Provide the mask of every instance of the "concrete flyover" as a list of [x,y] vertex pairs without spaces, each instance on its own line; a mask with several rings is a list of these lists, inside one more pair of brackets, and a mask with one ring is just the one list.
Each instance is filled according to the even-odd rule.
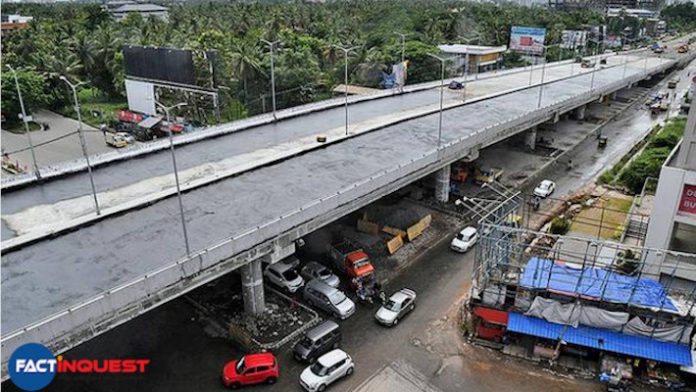
[[[471,102],[453,104],[444,112],[441,149],[437,148],[437,114],[431,111],[396,120],[373,131],[361,133],[337,143],[298,154],[190,189],[183,195],[193,254],[185,256],[175,198],[164,197],[52,236],[43,236],[15,248],[3,249],[2,332],[3,379],[6,361],[15,348],[26,342],[43,342],[56,353],[62,352],[224,274],[261,258],[279,259],[292,248],[295,240],[418,179],[430,174],[465,156],[476,156],[479,149],[509,137],[674,66],[675,61],[647,57],[622,66],[620,61],[614,66],[564,78]],[[255,265],[244,272],[251,282],[259,280]],[[540,105],[537,97],[543,87]]]

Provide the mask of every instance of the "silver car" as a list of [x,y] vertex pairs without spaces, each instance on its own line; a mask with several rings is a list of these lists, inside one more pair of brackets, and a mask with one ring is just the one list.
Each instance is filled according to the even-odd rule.
[[325,266],[315,261],[308,262],[302,269],[300,273],[303,278],[308,281],[315,279],[321,280],[328,285],[335,288],[339,286],[340,282],[339,278],[334,274]]
[[415,309],[416,295],[415,291],[407,288],[403,288],[392,295],[380,309],[379,309],[375,315],[376,320],[383,325],[394,326],[398,324],[399,319],[403,318],[406,314]]
[[355,303],[352,301],[341,291],[328,285],[321,280],[315,279],[307,283],[304,288],[304,298],[310,305],[315,306],[325,311],[342,320],[346,319],[352,315],[356,311]]

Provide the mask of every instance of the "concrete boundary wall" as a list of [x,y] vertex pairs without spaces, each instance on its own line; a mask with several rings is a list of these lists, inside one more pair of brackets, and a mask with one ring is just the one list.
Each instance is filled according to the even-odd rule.
[[[502,123],[497,123],[442,146],[439,151],[435,148],[408,163],[391,167],[361,181],[344,188],[333,195],[310,202],[263,224],[221,241],[213,246],[144,275],[128,283],[116,287],[26,327],[8,334],[2,338],[2,379],[7,378],[6,365],[10,354],[19,346],[28,342],[41,342],[58,354],[113,328],[135,317],[245,264],[287,246],[295,240],[416,180],[428,175],[484,146],[491,144],[537,124],[551,119],[558,113],[564,113],[645,78],[642,73],[551,104]],[[652,68],[650,72],[657,73],[672,66],[673,61]]]
[[[206,139],[247,130],[274,122],[272,114],[267,113],[245,119],[206,128],[174,138],[175,146],[184,145]],[[169,140],[165,138],[156,141],[99,154],[90,155],[90,161],[92,168],[139,156],[154,153],[169,148]],[[277,120],[283,120],[292,118],[342,106],[345,102],[345,98],[333,98],[328,100],[307,104],[277,111]],[[79,158],[39,168],[42,182],[48,180],[87,170],[86,160]],[[369,95],[359,95],[349,96],[348,101],[351,104],[386,98],[396,95],[417,92],[438,87],[441,81],[433,81],[404,87],[403,92],[399,94],[395,89],[382,91]],[[0,190],[10,190],[14,188],[27,186],[38,181],[33,172],[21,175],[4,177],[0,182]],[[503,75],[527,72],[531,66],[527,66],[503,71],[480,74],[478,81],[497,77]],[[549,66],[555,67],[573,63],[573,59],[554,63]],[[616,53],[591,56],[596,58],[616,56]],[[640,53],[646,49],[621,52],[627,54]],[[444,80],[446,85],[453,80],[460,80],[462,76]],[[468,79],[467,83],[475,82],[475,79]]]

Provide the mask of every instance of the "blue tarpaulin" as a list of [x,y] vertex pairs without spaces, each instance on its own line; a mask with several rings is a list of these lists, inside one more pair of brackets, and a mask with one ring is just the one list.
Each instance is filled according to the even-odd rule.
[[686,345],[656,340],[645,337],[628,335],[605,329],[583,326],[577,328],[549,322],[542,319],[511,312],[508,319],[507,331],[540,337],[553,340],[561,339],[566,343],[603,350],[609,352],[617,353],[682,366],[692,366],[692,359],[690,348]]
[[520,286],[533,289],[546,289],[614,303],[625,303],[638,306],[654,308],[660,308],[671,311],[677,311],[677,309],[669,298],[663,286],[657,281],[646,278],[639,278],[623,275],[600,268],[574,268],[555,263],[551,260],[534,257],[530,259],[525,269],[520,282]]

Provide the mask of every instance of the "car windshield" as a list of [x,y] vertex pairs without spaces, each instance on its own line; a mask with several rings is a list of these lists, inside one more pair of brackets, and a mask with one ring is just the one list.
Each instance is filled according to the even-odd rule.
[[399,310],[399,304],[394,301],[390,299],[387,302],[384,306],[387,310],[393,311],[395,312]]
[[322,376],[326,375],[326,373],[327,369],[322,365],[318,362],[315,362],[310,368],[312,372],[313,373],[318,376]]
[[340,291],[336,290],[331,294],[329,296],[329,300],[330,300],[332,304],[337,305],[341,303],[346,300],[346,297],[344,293]]
[[539,187],[541,189],[545,190],[549,188],[550,187],[550,183],[542,182]]
[[243,358],[239,360],[237,364],[236,369],[237,374],[241,374],[244,372],[245,368],[245,359],[243,356]]
[[282,274],[284,278],[288,281],[292,281],[296,279],[297,279],[298,275],[297,274],[294,270],[289,269],[289,270],[284,271]]
[[469,241],[471,239],[471,235],[465,236],[464,234],[460,233],[459,233],[456,238],[461,241]]
[[355,268],[361,268],[369,264],[369,261],[366,257],[355,262],[354,265]]
[[308,348],[312,347],[313,343],[313,341],[307,337],[305,337],[300,341],[300,345],[304,347]]

